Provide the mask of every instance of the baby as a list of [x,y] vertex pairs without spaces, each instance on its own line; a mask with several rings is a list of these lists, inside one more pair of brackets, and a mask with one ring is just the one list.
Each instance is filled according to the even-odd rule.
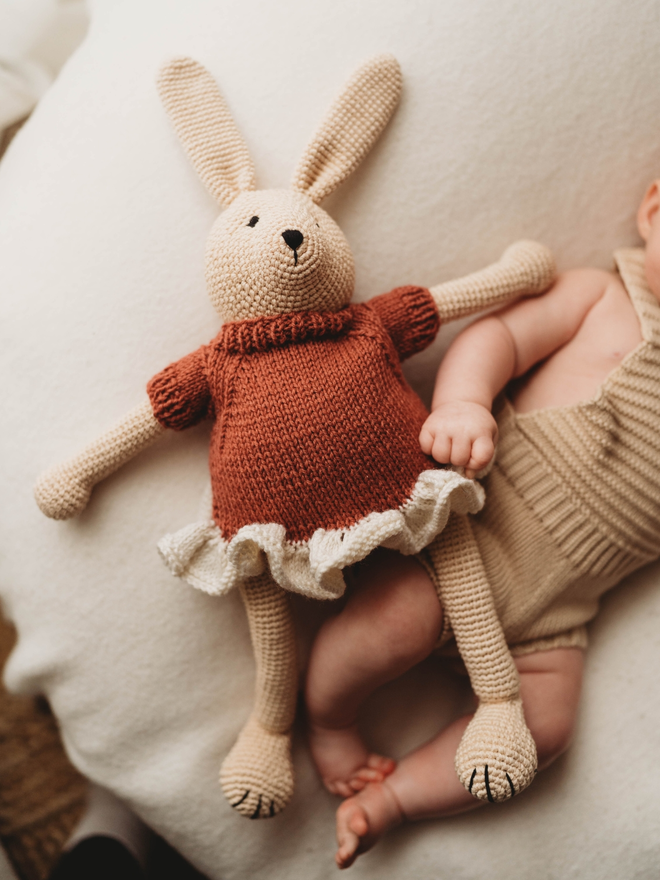
[[[648,189],[638,212],[638,228],[647,248],[621,250],[616,255],[618,274],[584,268],[564,273],[545,296],[521,301],[468,327],[451,345],[438,372],[431,413],[420,434],[421,448],[440,462],[465,467],[468,477],[490,464],[498,444],[498,458],[484,482],[488,503],[470,525],[518,671],[526,720],[537,746],[540,769],[567,749],[573,730],[581,685],[586,623],[596,614],[600,595],[635,569],[660,556],[660,180]],[[471,716],[462,717],[398,763],[368,751],[355,724],[361,703],[375,688],[407,671],[452,635],[443,622],[433,562],[442,556],[442,533],[424,563],[381,549],[358,567],[356,588],[342,611],[323,626],[312,649],[306,688],[311,751],[328,791],[346,798],[337,811],[338,867],[346,868],[385,832],[405,820],[448,816],[480,805],[455,776],[454,755]]]

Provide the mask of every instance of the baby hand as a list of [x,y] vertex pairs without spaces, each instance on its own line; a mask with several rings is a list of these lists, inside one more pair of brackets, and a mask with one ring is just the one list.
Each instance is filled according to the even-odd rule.
[[433,456],[438,462],[465,467],[465,475],[469,478],[474,478],[475,474],[489,463],[494,454],[497,435],[497,424],[490,411],[479,403],[457,400],[440,404],[427,419],[420,432],[420,444],[424,453]]

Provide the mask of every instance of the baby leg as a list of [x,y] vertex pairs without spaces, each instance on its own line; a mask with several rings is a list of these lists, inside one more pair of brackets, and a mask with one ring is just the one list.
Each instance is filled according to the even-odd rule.
[[434,585],[420,564],[413,557],[405,557],[392,551],[377,550],[361,565],[359,585],[341,612],[324,624],[314,644],[310,660],[306,687],[310,748],[321,777],[330,792],[347,797],[364,787],[368,780],[382,780],[395,766],[393,760],[369,753],[358,732],[356,721],[359,708],[366,697],[378,686],[397,677],[427,656],[436,644],[442,621],[442,612]]
[[[364,789],[344,802],[337,811],[337,863],[340,868],[348,867],[358,855],[371,847],[384,832],[405,820],[447,816],[469,810],[485,804],[472,796],[460,783],[454,768],[455,753],[471,716],[465,716],[452,723],[435,738],[404,758],[391,775],[381,782],[368,784]],[[579,648],[563,648],[515,657],[521,683],[521,695],[527,724],[536,743],[540,768],[546,767],[568,747],[574,727],[582,680],[583,654]]]

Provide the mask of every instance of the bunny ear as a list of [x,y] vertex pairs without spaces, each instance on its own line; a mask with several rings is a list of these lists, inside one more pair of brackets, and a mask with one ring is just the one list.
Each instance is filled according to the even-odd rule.
[[403,83],[399,64],[392,55],[384,54],[372,58],[356,70],[331,108],[302,156],[292,183],[293,188],[307,194],[317,204],[337,188],[358,166],[370,150],[389,120],[398,103]]
[[161,99],[188,156],[202,180],[217,201],[225,205],[230,204],[241,192],[256,189],[255,171],[248,149],[212,76],[201,64],[189,58],[179,57],[170,61],[161,69],[157,83]]

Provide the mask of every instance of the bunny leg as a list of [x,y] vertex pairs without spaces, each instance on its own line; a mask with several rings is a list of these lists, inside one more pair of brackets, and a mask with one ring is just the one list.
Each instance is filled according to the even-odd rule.
[[256,662],[256,693],[254,709],[221,768],[220,779],[223,791],[230,804],[243,816],[254,819],[274,816],[286,806],[292,795],[294,783],[291,756],[291,730],[294,718],[297,693],[297,668],[294,626],[288,595],[273,580],[269,572],[246,580],[240,587],[246,609]]
[[478,799],[503,802],[531,784],[537,769],[536,745],[526,724],[520,694],[520,679],[501,626],[481,558],[467,517],[452,513],[446,528],[428,548],[437,579],[440,598],[451,624],[459,651],[469,674],[473,689],[480,702],[477,710],[464,733],[456,754],[455,765],[461,783]]

